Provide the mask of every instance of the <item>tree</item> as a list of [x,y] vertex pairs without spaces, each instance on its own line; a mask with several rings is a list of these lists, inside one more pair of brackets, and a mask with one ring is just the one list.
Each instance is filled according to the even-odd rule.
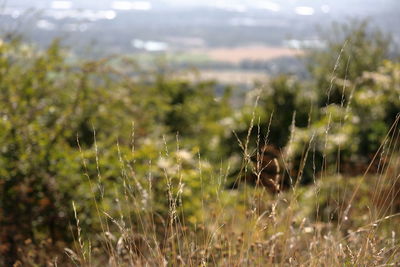
[[388,59],[390,54],[391,37],[378,29],[371,28],[366,21],[353,20],[346,24],[334,24],[331,30],[322,33],[320,38],[325,42],[326,46],[324,49],[315,49],[309,50],[307,62],[308,67],[311,77],[314,81],[318,97],[318,102],[319,106],[324,106],[332,103],[339,104],[348,100],[351,88],[346,87],[346,81],[350,81],[354,84],[357,80],[366,71],[371,72],[376,71],[381,64],[383,60]]

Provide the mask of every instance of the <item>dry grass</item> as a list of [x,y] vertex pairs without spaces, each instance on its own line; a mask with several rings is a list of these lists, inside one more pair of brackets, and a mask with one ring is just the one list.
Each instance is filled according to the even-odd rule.
[[[165,177],[167,186],[169,209],[168,216],[162,218],[150,208],[143,209],[143,203],[147,203],[153,194],[151,182],[147,188],[142,187],[138,180],[129,169],[134,169],[120,156],[121,167],[127,187],[123,196],[118,196],[121,206],[119,218],[112,218],[106,210],[99,209],[99,219],[102,223],[104,230],[101,234],[102,246],[92,247],[88,241],[83,240],[79,224],[79,214],[76,215],[76,245],[75,252],[67,248],[71,261],[80,266],[98,266],[102,265],[115,266],[186,266],[396,266],[400,265],[399,240],[399,212],[398,208],[399,196],[400,159],[398,155],[400,130],[398,126],[400,116],[388,134],[375,158],[381,164],[376,173],[371,176],[366,169],[364,175],[358,178],[342,177],[325,169],[315,171],[315,183],[307,188],[302,188],[296,183],[292,185],[290,190],[273,196],[265,188],[243,184],[239,190],[226,190],[223,185],[217,189],[216,198],[211,201],[202,201],[202,221],[193,225],[186,223],[182,208],[183,177],[175,186],[165,171]],[[252,151],[248,140],[238,140],[243,151],[245,166]],[[304,158],[312,157],[311,140],[309,146],[305,148]],[[221,176],[214,179],[224,181],[229,170],[221,170]],[[180,173],[182,161],[178,158],[176,162],[176,170]],[[242,171],[258,173],[257,166]],[[320,196],[324,197],[328,206],[321,207]],[[257,127],[254,117],[249,132]],[[257,146],[262,146],[260,129]],[[311,216],[307,211],[311,208],[316,216]],[[199,172],[201,177],[202,168],[199,162]],[[326,210],[330,215],[323,219]],[[167,148],[163,155],[168,156]],[[128,188],[135,187],[134,192]]]
[[[256,152],[267,144],[269,129],[263,134],[258,126],[260,121],[254,111],[246,140],[237,140],[243,155],[242,170],[237,176],[238,190],[226,190],[226,179],[230,170],[221,168],[220,174],[214,177],[204,177],[202,161],[199,153],[197,173],[203,190],[208,180],[217,185],[212,196],[206,191],[202,192],[199,221],[189,223],[182,208],[192,203],[183,201],[185,186],[183,168],[183,155],[180,151],[180,142],[177,136],[175,159],[165,143],[165,151],[160,151],[160,158],[171,159],[177,180],[172,179],[170,170],[164,169],[164,178],[168,213],[164,216],[157,212],[153,202],[155,186],[151,171],[146,177],[137,177],[135,163],[126,159],[129,155],[124,155],[117,144],[122,181],[124,190],[115,194],[115,204],[118,215],[113,214],[99,202],[98,191],[113,190],[109,188],[103,189],[97,144],[94,142],[96,155],[97,177],[89,177],[85,155],[82,154],[82,166],[90,187],[97,215],[102,229],[96,240],[87,239],[81,228],[76,204],[71,204],[75,213],[74,247],[64,249],[69,261],[59,261],[56,257],[48,261],[48,266],[250,266],[400,266],[399,240],[400,204],[400,115],[395,121],[370,165],[365,167],[364,174],[357,177],[344,177],[325,164],[319,169],[314,169],[313,184],[306,187],[300,186],[306,160],[314,157],[314,136],[310,137],[309,142],[304,146],[299,168],[296,175],[291,177],[289,189],[273,196],[265,187],[248,185],[240,179],[248,173],[260,178],[262,163],[250,164],[251,157],[256,154],[259,159],[264,158]],[[289,169],[291,158],[283,152],[283,172],[291,174]],[[250,133],[254,130],[259,134],[255,144],[250,144]],[[329,122],[326,126],[325,141],[330,139]],[[135,154],[133,129],[130,154]],[[332,162],[328,157],[324,151],[324,162]],[[378,166],[372,174],[370,169],[374,165]],[[30,251],[22,252],[28,259]],[[339,158],[340,150],[334,158]]]

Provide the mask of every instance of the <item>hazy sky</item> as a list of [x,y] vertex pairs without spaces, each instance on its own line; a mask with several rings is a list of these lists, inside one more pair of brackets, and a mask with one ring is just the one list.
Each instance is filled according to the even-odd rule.
[[[128,10],[141,10],[145,11],[174,9],[175,10],[183,8],[212,7],[240,13],[244,13],[248,11],[266,11],[265,15],[273,13],[278,14],[307,16],[318,15],[331,15],[332,18],[337,19],[340,17],[385,17],[387,13],[394,14],[400,14],[400,0],[0,0],[3,6],[19,9],[34,8],[41,10],[67,11],[72,9],[79,10],[95,10],[105,12],[116,12]],[[12,14],[16,12],[11,10],[2,11],[0,6],[0,14]],[[106,15],[109,17],[114,17],[117,15]],[[15,11],[21,13],[23,11]]]
[[60,1],[48,0],[0,0],[0,2],[6,5],[11,5],[20,4],[32,6],[41,6],[50,4],[52,2],[71,2],[74,6],[87,5],[91,5],[94,7],[97,5],[101,6],[106,5],[110,5],[114,2],[148,2],[154,4],[163,3],[181,6],[200,5],[232,5],[255,6],[269,6],[283,6],[298,5],[312,6],[328,4],[334,6],[345,6],[350,7],[354,5],[368,5],[372,4],[376,7],[383,7],[392,5],[392,3],[399,2],[399,0],[136,0],[64,0]]

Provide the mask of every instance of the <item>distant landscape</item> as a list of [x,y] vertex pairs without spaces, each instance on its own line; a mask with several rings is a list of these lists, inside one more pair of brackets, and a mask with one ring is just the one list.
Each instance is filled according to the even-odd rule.
[[[146,59],[143,63],[154,60],[162,55],[168,54],[172,59],[172,67],[196,67],[200,69],[244,69],[269,74],[286,72],[303,73],[296,58],[304,48],[316,48],[325,46],[319,33],[335,21],[344,21],[348,19],[362,19],[367,17],[375,25],[392,34],[396,43],[400,43],[400,18],[397,11],[400,5],[397,0],[384,0],[352,1],[352,5],[345,5],[345,0],[336,1],[332,0],[316,1],[306,0],[288,1],[182,1],[178,0],[126,1],[111,1],[107,0],[97,1],[60,1],[44,0],[32,2],[27,0],[5,1],[0,11],[0,22],[3,31],[19,32],[26,38],[42,47],[46,46],[55,38],[61,38],[64,44],[71,47],[79,56],[94,57],[116,54],[127,54],[138,55],[138,60]],[[274,60],[285,57],[285,60]]]

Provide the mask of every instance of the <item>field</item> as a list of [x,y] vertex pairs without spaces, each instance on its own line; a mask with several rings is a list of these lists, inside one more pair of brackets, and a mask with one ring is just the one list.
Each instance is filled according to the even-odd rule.
[[215,61],[226,62],[233,64],[238,64],[244,61],[268,61],[284,57],[293,57],[300,56],[304,54],[302,51],[294,49],[281,47],[272,47],[256,45],[257,46],[251,46],[231,48],[218,48],[205,50],[204,53],[211,59]]
[[229,85],[244,85],[248,87],[253,87],[255,82],[264,82],[268,80],[268,75],[264,72],[257,71],[235,70],[204,70],[199,72],[184,72],[181,74],[178,73],[177,76],[192,81],[202,81],[213,80],[217,81],[222,84]]

